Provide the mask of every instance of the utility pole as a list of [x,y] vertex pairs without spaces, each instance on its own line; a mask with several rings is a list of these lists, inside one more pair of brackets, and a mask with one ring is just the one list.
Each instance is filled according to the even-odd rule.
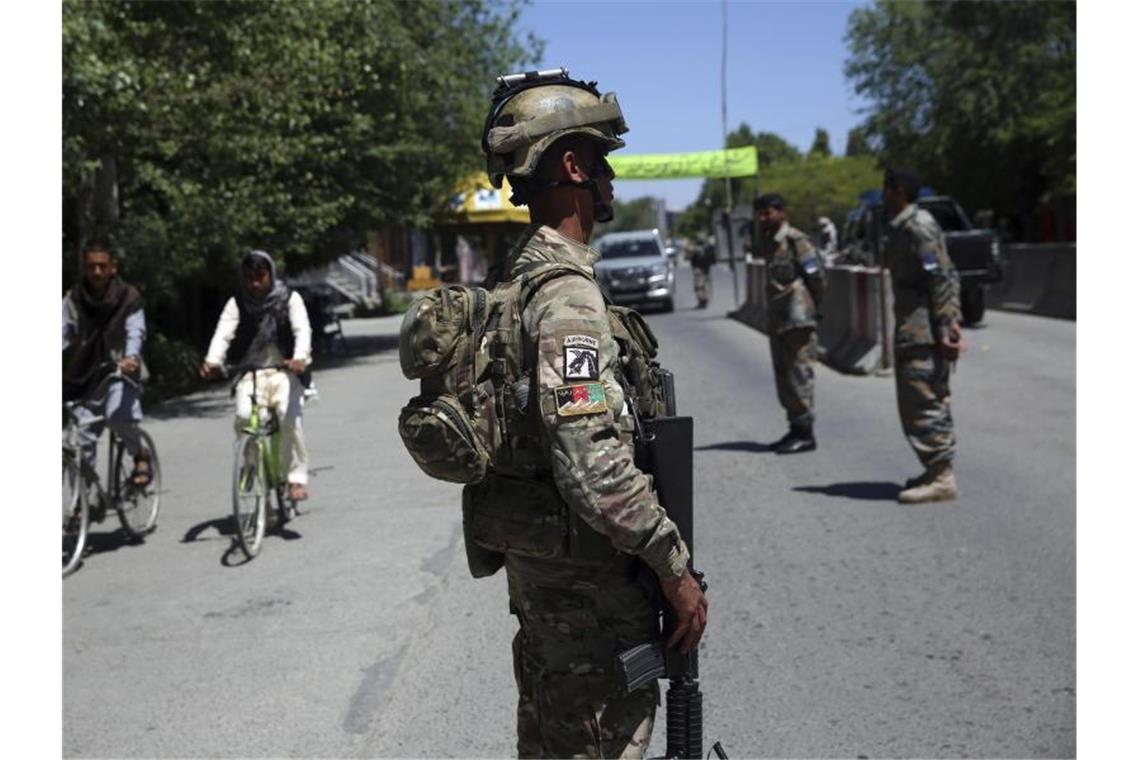
[[[734,306],[739,306],[740,301],[731,213],[733,205],[732,200],[731,182],[728,170],[728,160],[726,151],[725,156],[725,169],[724,173],[726,205],[724,212],[724,217],[727,244],[729,249],[729,257],[733,280],[734,300]],[[721,105],[722,127],[722,146],[727,152],[727,46],[728,36],[727,13],[727,0],[722,0],[722,50],[721,73]]]

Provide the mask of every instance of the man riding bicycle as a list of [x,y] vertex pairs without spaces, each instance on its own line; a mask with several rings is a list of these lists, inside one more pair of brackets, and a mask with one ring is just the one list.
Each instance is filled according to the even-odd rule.
[[[299,378],[311,362],[311,327],[302,297],[277,278],[275,263],[266,251],[252,250],[242,258],[236,296],[229,299],[223,309],[200,372],[203,379],[219,373],[223,364],[268,367],[284,365],[291,371],[287,373],[274,369],[257,370],[258,405],[276,409],[282,433],[280,452],[281,470],[287,472],[289,498],[294,501],[307,500],[308,460],[301,421],[303,388]],[[239,435],[247,425],[252,411],[250,397],[254,382],[251,372],[239,380],[236,390],[235,428]]]
[[143,418],[138,386],[124,382],[103,382],[117,368],[124,375],[140,380],[146,376],[141,351],[147,333],[143,300],[138,290],[119,278],[116,258],[108,245],[97,241],[87,246],[82,255],[83,279],[66,294],[63,301],[63,388],[65,400],[84,399],[75,409],[79,424],[78,440],[84,462],[94,467],[97,443],[105,422],[121,440],[134,461],[133,484],[146,486],[151,476],[149,452],[140,445],[138,426]]

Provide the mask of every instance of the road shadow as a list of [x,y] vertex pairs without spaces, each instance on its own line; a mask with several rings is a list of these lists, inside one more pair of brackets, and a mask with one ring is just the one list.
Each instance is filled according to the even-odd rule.
[[897,501],[898,495],[902,489],[900,485],[894,482],[876,481],[857,481],[836,483],[824,486],[796,486],[791,490],[808,493],[813,493],[858,500],[887,501]]
[[337,341],[332,349],[314,356],[313,367],[317,371],[336,368],[352,364],[373,356],[398,350],[399,336],[394,334],[382,334],[380,335],[347,335]]
[[[234,401],[229,391],[231,381],[213,379],[202,383],[188,395],[169,398],[146,406],[146,415],[158,419],[168,419],[182,417],[222,417],[233,413]],[[366,335],[348,335],[336,340],[335,347],[314,356],[312,368],[316,371],[338,368],[360,362],[377,355],[397,351],[399,338],[396,334],[370,334]]]
[[[229,543],[219,562],[226,567],[234,567],[246,564],[250,559],[246,557],[237,540],[234,521],[231,516],[208,520],[193,526],[182,536],[181,543],[191,543],[205,540],[228,539]],[[287,541],[302,539],[302,535],[290,527],[296,518],[283,525],[276,524],[266,529],[265,538],[277,537]],[[217,536],[201,536],[208,531],[213,531]]]
[[694,447],[694,451],[740,451],[756,453],[764,453],[774,451],[774,444],[751,441],[733,441],[711,444],[698,447]]
[[125,546],[141,545],[145,540],[133,538],[121,527],[114,530],[97,532],[89,529],[84,550],[84,557],[113,552]]
[[252,558],[247,557],[240,547],[236,539],[230,543],[227,549],[220,558],[220,564],[225,567],[240,567],[252,561]]
[[234,517],[228,516],[205,521],[191,527],[184,535],[181,540],[181,543],[190,543],[202,540],[210,540],[201,538],[201,534],[212,529],[221,537],[228,537],[232,539],[235,535]]
[[232,413],[234,403],[228,393],[219,395],[211,394],[196,395],[192,397],[181,397],[169,399],[147,407],[145,415],[159,419],[166,419],[182,417],[218,417]]

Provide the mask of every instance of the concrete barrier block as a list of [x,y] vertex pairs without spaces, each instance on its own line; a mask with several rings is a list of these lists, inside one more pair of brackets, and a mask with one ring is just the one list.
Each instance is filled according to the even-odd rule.
[[[819,360],[838,371],[850,374],[877,374],[891,367],[892,355],[891,346],[893,323],[891,317],[892,302],[889,275],[875,268],[839,266],[827,268],[828,287],[819,310],[823,316],[818,328]],[[761,259],[747,263],[747,301],[729,316],[766,333],[766,264]]]
[[992,308],[1024,312],[1076,320],[1077,306],[1076,279],[1076,243],[1050,243],[1046,244],[1017,244],[1006,247],[1006,268],[1002,281],[991,286],[988,292],[988,299]]

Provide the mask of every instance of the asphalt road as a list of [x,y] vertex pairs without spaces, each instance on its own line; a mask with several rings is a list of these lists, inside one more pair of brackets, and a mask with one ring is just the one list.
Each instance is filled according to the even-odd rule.
[[[900,432],[892,380],[817,370],[818,452],[779,458],[764,447],[784,432],[764,336],[725,317],[733,302],[727,269],[717,270],[713,306],[694,311],[688,268],[679,269],[677,312],[648,317],[661,342],[663,363],[676,369],[680,410],[696,417],[696,557],[710,584],[710,625],[701,649],[707,748],[719,738],[733,757],[1069,757],[1075,756],[1075,323],[991,312],[984,327],[966,333],[971,346],[951,381],[959,446],[956,469],[963,498],[953,503],[904,507],[894,501],[900,482],[920,469]],[[229,524],[230,398],[218,387],[148,412],[146,425],[158,442],[166,479],[158,531],[139,547],[122,543],[111,520],[95,528],[94,551],[64,585],[63,746],[66,757],[503,757],[512,755],[515,696],[509,646],[514,629],[502,576],[476,581],[467,574],[460,535],[458,488],[421,475],[394,432],[399,408],[416,390],[400,373],[394,344],[399,318],[348,321],[349,354],[316,374],[322,400],[304,416],[314,473],[306,514],[266,541],[261,557],[244,565],[233,555]],[[663,707],[651,751],[664,749]]]

